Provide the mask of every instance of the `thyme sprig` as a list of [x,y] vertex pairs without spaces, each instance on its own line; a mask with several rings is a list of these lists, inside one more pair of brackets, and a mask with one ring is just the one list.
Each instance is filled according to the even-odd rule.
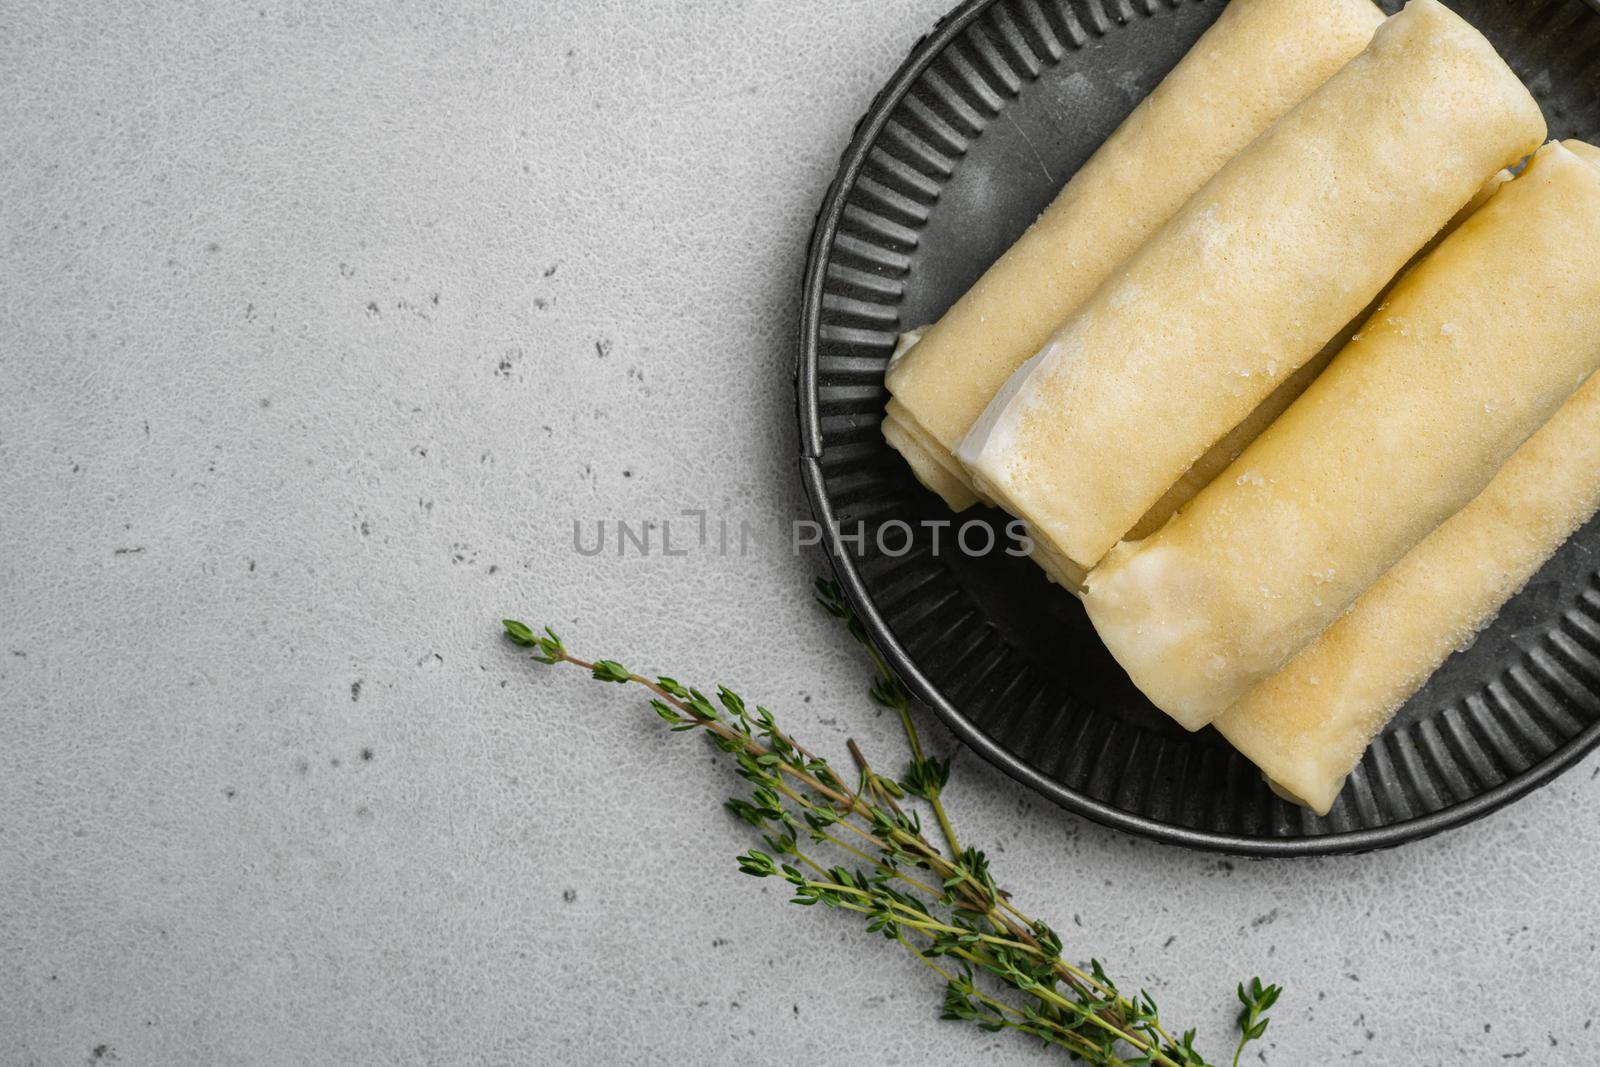
[[1259,978],[1253,978],[1248,986],[1242,983],[1237,988],[1237,997],[1243,1007],[1237,1018],[1237,1023],[1241,1036],[1233,1058],[1233,1067],[1238,1067],[1241,1056],[1247,1044],[1262,1037],[1267,1029],[1269,1020],[1265,1014],[1276,1002],[1282,991],[1281,986],[1273,985],[1263,987]]
[[[509,639],[544,664],[568,664],[589,672],[597,681],[636,685],[650,692],[650,705],[672,732],[701,732],[732,760],[751,792],[725,801],[729,811],[761,832],[762,846],[737,857],[739,871],[754,877],[782,879],[793,888],[793,903],[858,913],[869,931],[901,945],[944,982],[941,1018],[969,1021],[989,1031],[1013,1029],[1065,1050],[1079,1060],[1108,1067],[1213,1067],[1194,1046],[1194,1029],[1174,1039],[1149,993],[1123,994],[1097,959],[1080,966],[1065,957],[1062,940],[1047,923],[1026,916],[997,884],[983,851],[962,846],[943,802],[952,764],[926,755],[913,720],[911,695],[877,651],[836,583],[817,581],[817,600],[863,647],[877,670],[870,697],[899,716],[912,757],[898,779],[875,770],[853,740],[847,744],[857,769],[852,782],[782,729],[770,711],[719,685],[711,694],[667,676],[640,676],[613,659],[583,660],[570,653],[555,632],[508,619],[502,623]],[[1240,1040],[1233,1060],[1266,1031],[1266,1014],[1282,990],[1255,979],[1238,987]],[[924,801],[938,824],[942,847],[927,838],[911,799]]]

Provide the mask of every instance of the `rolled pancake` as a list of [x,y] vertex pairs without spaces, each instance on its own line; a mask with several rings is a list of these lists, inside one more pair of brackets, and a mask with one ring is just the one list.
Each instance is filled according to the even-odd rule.
[[1089,159],[1032,226],[886,375],[892,400],[883,426],[886,439],[905,456],[919,479],[959,512],[976,500],[952,451],[1007,378],[1043,345],[1057,326],[1229,159],[1363,49],[1384,17],[1369,0],[1233,0],[1186,56]]
[[[1236,427],[1197,460],[1125,536],[1126,541],[1142,540],[1161,528],[1171,517],[1227,468],[1241,453],[1304,392],[1349,341],[1388,293],[1387,289],[1361,316],[1351,322],[1321,352],[1282,383]],[[1080,595],[1087,573],[1084,568],[1053,550],[1048,539],[1034,539],[1032,557],[1053,581]],[[1436,247],[1514,176],[1504,169],[1482,187],[1441,232],[1407,265],[1408,269]]]
[[[1281,384],[1237,426],[1207,451],[1124,536],[1124,540],[1142,540],[1159,529],[1183,506],[1218,476],[1279,416],[1295,401],[1355,335],[1360,327],[1388,294],[1387,290],[1320,352]],[[1401,273],[1430,252],[1489,199],[1499,187],[1514,178],[1510,170],[1502,170],[1480,189],[1441,232],[1403,269]]]
[[[1288,798],[1325,816],[1373,738],[1452,653],[1470,642],[1582,524],[1600,510],[1600,376],[1593,376],[1515,453],[1479,496],[1417,545],[1323,633],[1276,674],[1263,681],[1212,723]],[[1600,149],[1570,140],[1566,147],[1600,164]]]
[[1307,648],[1212,723],[1288,798],[1325,815],[1371,741],[1452,652],[1468,644],[1505,604],[1600,506],[1600,377],[1592,377],[1508,462],[1482,494],[1422,541]]
[[1600,169],[1553,143],[1395,286],[1388,302],[1295,404],[1160,532],[1143,542],[1122,544],[1089,576],[1084,604],[1099,634],[1142,691],[1184,726],[1198,730],[1306,647],[1412,548],[1481,492],[1513,453],[1600,364]]
[[[922,484],[940,496],[953,511],[961,511],[977,502],[964,472],[949,454],[924,432],[919,429],[916,422],[892,395],[886,406],[887,416],[882,425],[882,431],[888,443],[902,454]],[[920,342],[929,327],[920,327],[901,334],[889,362],[889,374],[903,360],[906,354]]]
[[[1388,294],[1388,289],[1357,319],[1351,322],[1326,348],[1282,383],[1235,428],[1197,460],[1125,536],[1124,540],[1142,540],[1161,528],[1171,517],[1227,468],[1241,453],[1304,392],[1350,340]],[[1077,563],[1054,551],[1048,539],[1034,539],[1031,556],[1052,581],[1079,596],[1088,572]],[[1411,267],[1440,243],[1514,176],[1509,170],[1501,170],[1406,267]],[[953,493],[968,492],[960,483],[945,483]],[[885,424],[885,435],[897,431]]]
[[1435,0],[1415,0],[1381,27],[1368,48],[1230,162],[1084,304],[998,394],[957,451],[979,492],[1031,524],[1036,536],[1079,565],[1093,566],[1200,457],[1363,310],[1402,268],[1496,172],[1536,149],[1546,130],[1537,103],[1479,33]]

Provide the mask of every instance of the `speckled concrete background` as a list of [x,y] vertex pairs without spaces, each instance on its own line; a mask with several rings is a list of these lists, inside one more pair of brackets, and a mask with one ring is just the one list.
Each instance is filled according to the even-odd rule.
[[[0,1063],[19,1064],[798,1062],[861,1056],[898,1064],[1043,1061],[1031,1045],[935,1021],[939,993],[918,968],[838,915],[783,907],[781,889],[735,873],[748,834],[716,807],[731,779],[699,746],[666,737],[625,693],[529,668],[500,642],[495,620],[509,612],[556,624],[574,646],[745,688],[833,753],[849,734],[896,754],[895,728],[862,698],[863,667],[805,595],[818,560],[757,543],[744,555],[585,557],[572,549],[573,521],[671,519],[687,507],[763,527],[800,513],[788,379],[799,267],[811,216],[855,119],[942,2],[544,3],[173,4],[0,0]],[[1288,984],[1263,1062],[1596,1063],[1594,887],[1600,866],[1595,763],[1483,824],[1393,853],[1326,862],[1232,863],[1132,840],[1068,818],[965,754],[957,757],[952,805],[1023,900],[1223,1049],[1234,980],[1258,972]]]

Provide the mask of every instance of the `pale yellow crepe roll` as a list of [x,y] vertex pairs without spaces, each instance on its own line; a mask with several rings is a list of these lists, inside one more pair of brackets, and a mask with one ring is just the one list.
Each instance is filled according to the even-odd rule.
[[[1353,337],[1359,328],[1387,295],[1386,291],[1319,353],[1282,383],[1237,426],[1207,451],[1124,536],[1124,540],[1141,540],[1155,532],[1238,457],[1266,428],[1294,402]],[[1432,241],[1412,260],[1413,264],[1425,255],[1489,200],[1499,187],[1514,178],[1510,170],[1502,170],[1490,180]]]
[[[1285,412],[1350,340],[1386,295],[1387,291],[1347,326],[1320,353],[1284,381],[1238,425],[1199,458],[1123,538],[1130,541],[1141,540],[1160,529],[1170,518],[1235,460],[1280,415]],[[1036,541],[1033,556],[1052,580],[1078,594],[1087,572],[1077,564],[1052,551],[1048,541]],[[1514,176],[1509,170],[1502,170],[1479,190],[1477,194],[1417,256],[1407,268],[1430,252]]]
[[1537,103],[1478,32],[1435,0],[1415,0],[1378,30],[1371,46],[1231,161],[1085,303],[995,397],[957,452],[980,492],[1030,524],[1035,537],[1082,566],[1093,566],[1195,462],[1364,309],[1402,268],[1496,172],[1536,149],[1546,130]]
[[1325,815],[1370,742],[1451,653],[1467,644],[1600,505],[1600,377],[1592,377],[1507,463],[1482,494],[1421,542],[1306,649],[1212,723],[1288,798]]
[[[891,397],[887,404],[888,416],[882,424],[882,431],[888,443],[902,454],[922,484],[940,496],[951,509],[959,512],[977,502],[964,475],[953,462],[946,462],[940,444],[917,428],[914,418],[909,417],[897,400]],[[927,331],[926,326],[901,333],[890,361],[890,372],[920,340]]]
[[[1284,412],[1348,343],[1377,306],[1375,301],[1358,319],[1351,322],[1325,349],[1281,384],[1246,419],[1196,461],[1128,533],[1125,540],[1141,540],[1160,529],[1171,517],[1227,468],[1276,418]],[[1081,566],[1053,551],[1047,539],[1033,543],[1032,557],[1052,580],[1078,595],[1087,573]],[[1415,259],[1413,264],[1427,254],[1491,198],[1495,191],[1514,176],[1504,169],[1491,179]],[[1600,153],[1584,144],[1583,148]]]
[[[1600,376],[1592,376],[1511,458],[1479,496],[1417,545],[1308,647],[1212,723],[1287,797],[1325,816],[1370,742],[1451,653],[1469,643],[1574,532],[1600,508]],[[1600,148],[1569,140],[1567,147],[1600,163]]]
[[1384,17],[1369,0],[1233,0],[1187,55],[1077,173],[1035,223],[886,375],[891,399],[883,432],[923,482],[957,511],[975,502],[966,475],[951,453],[1011,372],[1036,352],[1073,309],[1230,158],[1363,49]]
[[1198,730],[1305,648],[1412,548],[1481,492],[1513,453],[1600,364],[1600,169],[1554,143],[1396,285],[1388,302],[1295,404],[1163,529],[1142,543],[1123,543],[1088,578],[1084,604],[1098,632],[1141,690],[1185,727]]

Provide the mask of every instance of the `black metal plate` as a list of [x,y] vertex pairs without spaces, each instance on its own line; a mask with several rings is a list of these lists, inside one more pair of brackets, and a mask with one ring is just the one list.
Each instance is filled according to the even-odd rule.
[[[1028,225],[1064,182],[1217,17],[1222,0],[968,0],[921,41],[863,118],[819,213],[805,279],[797,392],[805,483],[840,579],[880,647],[916,693],[980,754],[1052,800],[1102,823],[1186,846],[1268,856],[1348,852],[1391,846],[1468,822],[1548,781],[1600,743],[1600,520],[1582,530],[1468,649],[1451,658],[1373,745],[1328,817],[1320,819],[1273,796],[1253,768],[1211,729],[1189,735],[1153,708],[1104,649],[1075,598],[1048,584],[1028,559],[932,552],[926,521],[952,518],[882,440],[883,371],[897,331],[936,319]],[[1450,5],[1488,36],[1540,100],[1554,136],[1596,139],[1600,128],[1600,0],[1452,0]],[[912,524],[915,548],[897,557],[878,551],[874,533],[892,519]],[[864,523],[867,544],[843,538]],[[1003,514],[975,513],[1002,531]]]

